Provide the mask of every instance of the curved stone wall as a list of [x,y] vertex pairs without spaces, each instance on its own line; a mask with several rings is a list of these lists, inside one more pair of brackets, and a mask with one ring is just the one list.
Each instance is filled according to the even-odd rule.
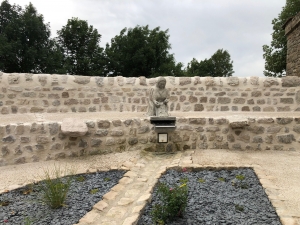
[[20,124],[0,125],[1,149],[0,166],[12,164],[40,161],[70,157],[74,157],[86,155],[101,154],[134,150],[144,150],[152,152],[166,152],[183,151],[189,149],[220,149],[243,150],[272,150],[297,151],[300,140],[299,138],[300,130],[300,117],[260,117],[246,118],[247,127],[230,127],[230,119],[223,117],[216,118],[206,117],[193,118],[185,117],[178,117],[176,124],[176,130],[173,132],[169,132],[169,143],[157,143],[157,134],[150,123],[149,118],[135,118],[122,120],[118,119],[112,120],[83,120],[86,124],[88,128],[88,132],[83,137],[72,137],[64,135],[61,130],[61,122],[28,123]]
[[[10,74],[0,73],[0,114],[36,113],[97,112],[105,111],[126,112],[147,112],[147,91],[156,84],[156,78],[148,79],[144,77],[135,78],[117,77],[93,77],[62,75],[32,74]],[[242,111],[265,112],[291,112],[300,110],[300,77],[270,78],[251,77],[247,78],[230,77],[226,78],[200,77],[166,77],[167,81],[167,87],[170,91],[171,96],[169,106],[169,111],[187,112],[192,111]]]

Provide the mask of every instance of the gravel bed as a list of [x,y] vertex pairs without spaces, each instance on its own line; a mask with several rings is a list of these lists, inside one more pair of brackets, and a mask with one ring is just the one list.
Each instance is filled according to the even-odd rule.
[[[280,225],[281,223],[277,214],[270,202],[254,171],[249,168],[240,168],[242,169],[213,171],[205,170],[194,172],[185,172],[172,170],[168,170],[158,181],[167,184],[170,188],[180,184],[180,179],[184,178],[188,178],[187,187],[188,185],[188,203],[184,216],[166,224],[179,225],[199,225],[203,224],[218,225],[237,225],[235,224],[244,225]],[[157,193],[157,186],[154,190],[151,203],[146,206],[143,214],[138,223],[140,225],[154,224],[151,218],[150,213],[155,204],[161,204],[160,199]],[[243,180],[235,178],[238,175],[242,175],[246,178]]]
[[[0,224],[13,225],[25,224],[26,219],[33,222],[29,224],[47,225],[49,224],[62,225],[66,225],[78,223],[79,219],[92,209],[92,206],[101,200],[103,195],[108,192],[112,187],[118,183],[119,179],[121,179],[126,171],[116,170],[111,171],[86,174],[75,175],[75,178],[70,188],[66,201],[66,206],[58,209],[52,209],[48,206],[38,201],[39,195],[38,188],[39,184],[33,185],[33,191],[27,195],[23,194],[24,190],[28,190],[28,186],[17,189],[0,195],[0,201],[10,202],[7,206],[0,206]],[[86,179],[82,181],[77,180],[78,176],[82,176]],[[96,193],[92,194],[89,192],[93,189],[99,189]]]

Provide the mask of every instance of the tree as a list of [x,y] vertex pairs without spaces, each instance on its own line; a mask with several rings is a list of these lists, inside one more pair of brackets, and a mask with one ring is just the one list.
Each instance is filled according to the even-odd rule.
[[73,18],[68,20],[67,25],[57,32],[58,36],[56,40],[62,51],[64,55],[63,63],[63,67],[67,73],[71,74],[86,75],[103,75],[104,70],[104,66],[103,49],[99,45],[101,35],[98,33],[97,29],[95,29],[91,26],[88,25],[87,21],[81,20],[77,18]]
[[172,75],[177,76],[182,75],[182,69],[183,63],[175,63],[174,55],[169,53],[171,47],[169,40],[168,30],[162,31],[157,27],[152,30],[148,26],[138,26],[129,29],[125,28],[121,30],[120,34],[111,39],[111,45],[107,44],[106,47],[105,52],[107,60],[107,72],[114,76],[116,75],[120,75],[128,77],[134,77],[138,76],[153,77],[160,75]]
[[270,46],[266,45],[263,46],[263,53],[264,51],[263,57],[265,60],[265,67],[264,74],[265,76],[278,77],[285,75],[286,67],[287,42],[287,41],[283,27],[282,27],[287,20],[297,14],[300,10],[300,0],[287,0],[286,3],[281,12],[278,16],[279,17],[272,20],[273,27],[272,40]]
[[45,64],[49,50],[50,24],[44,24],[44,20],[42,15],[37,13],[37,11],[31,3],[23,9],[17,5],[12,5],[6,0],[1,3],[0,10],[0,70],[10,73],[10,72],[29,73],[40,73],[44,71],[46,64]]
[[187,65],[186,71],[186,75],[189,76],[198,76],[205,77],[203,76],[222,77],[227,77],[232,76],[233,72],[234,74],[233,67],[233,62],[231,59],[230,55],[227,50],[219,49],[211,56],[211,58],[198,62],[197,59],[193,58],[191,62]]

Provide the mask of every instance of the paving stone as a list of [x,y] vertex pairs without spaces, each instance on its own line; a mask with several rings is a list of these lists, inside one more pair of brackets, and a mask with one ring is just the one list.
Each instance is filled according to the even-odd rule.
[[123,166],[130,168],[132,168],[134,165],[135,164],[129,161],[126,162],[125,163],[124,161]]
[[103,211],[106,207],[107,209],[108,204],[104,201],[103,200],[97,203],[93,206],[93,209],[98,209],[96,210]]
[[105,225],[118,225],[119,223],[119,221],[111,221],[109,218],[108,220],[102,221],[99,223],[96,224]]
[[133,198],[122,198],[118,201],[118,205],[123,206],[131,204],[134,200]]
[[144,208],[146,204],[142,204],[142,205],[135,206],[132,211],[132,213],[140,213],[143,208]]
[[146,182],[148,181],[148,178],[137,178],[137,181]]
[[115,198],[118,194],[118,192],[112,191],[109,192],[104,195],[103,194],[103,199],[110,200],[116,199]]
[[78,221],[81,223],[85,223],[89,224],[93,223],[95,219],[99,214],[98,215],[97,211],[93,210],[89,212],[88,212],[85,216]]
[[145,201],[146,201],[150,202],[151,200],[151,194],[144,194],[146,195],[142,195],[137,201],[137,203],[141,203]]
[[125,173],[124,176],[125,177],[136,177],[137,175],[137,174],[131,171],[129,171]]
[[139,182],[134,182],[136,183],[132,184],[131,188],[134,189],[143,189],[141,188],[145,187],[145,183]]
[[298,225],[296,219],[291,217],[280,217],[280,219],[283,225]]
[[111,217],[118,219],[121,219],[125,214],[127,210],[126,209],[126,208],[120,206],[118,207],[112,207],[108,212],[106,215],[106,216]]
[[127,177],[123,177],[123,178],[119,180],[119,184],[127,184],[132,183],[133,179],[131,179]]
[[142,163],[137,163],[135,166],[140,168],[144,168],[145,166],[146,165]]
[[122,225],[132,225],[136,224],[137,220],[138,220],[139,216],[138,214],[135,214],[131,216],[127,218],[126,218]]
[[124,185],[118,184],[114,186],[111,190],[112,190],[116,192],[118,192],[124,189]]
[[133,189],[126,191],[125,196],[125,197],[132,198],[136,197],[140,192],[140,190],[138,189]]

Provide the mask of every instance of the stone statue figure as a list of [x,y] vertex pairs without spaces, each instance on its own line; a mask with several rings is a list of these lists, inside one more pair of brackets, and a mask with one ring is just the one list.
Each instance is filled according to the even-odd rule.
[[148,116],[167,117],[169,116],[168,111],[168,106],[167,104],[169,100],[169,91],[165,88],[166,84],[166,79],[162,77],[159,77],[155,89],[150,89],[149,95],[148,110],[147,114]]

